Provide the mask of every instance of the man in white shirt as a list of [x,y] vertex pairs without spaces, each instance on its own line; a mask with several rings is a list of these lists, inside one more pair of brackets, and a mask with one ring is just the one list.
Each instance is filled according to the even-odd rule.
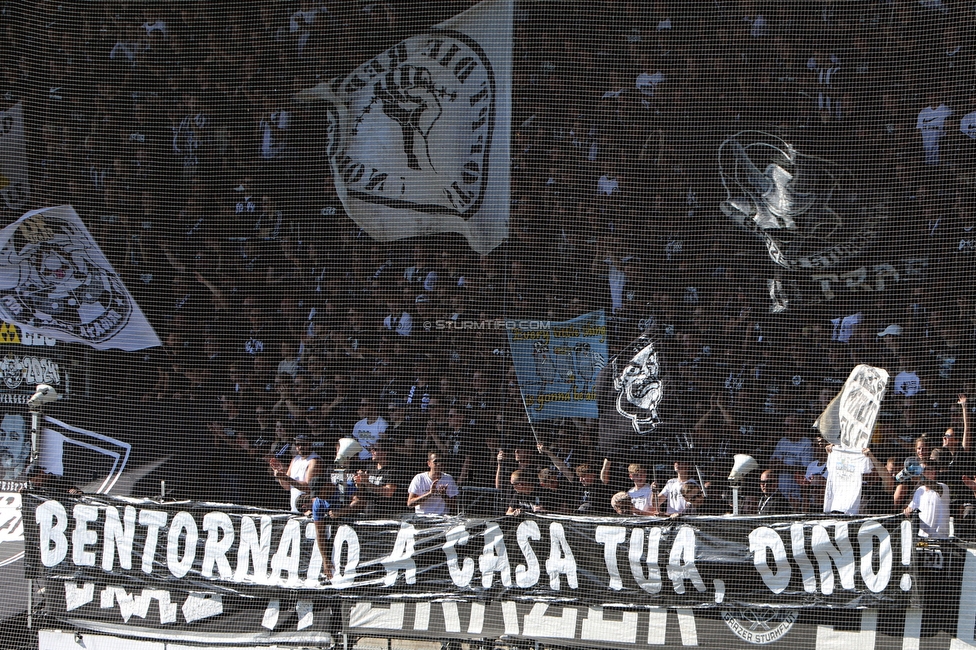
[[658,496],[666,500],[666,505],[665,514],[671,515],[680,513],[685,511],[688,506],[688,504],[681,492],[681,488],[691,477],[692,464],[688,462],[679,460],[674,463],[674,468],[677,475],[675,478],[669,479]]
[[930,165],[939,165],[939,141],[945,134],[945,121],[954,112],[943,103],[936,105],[934,97],[930,105],[922,108],[918,115],[916,128],[920,131],[925,157],[925,164]]
[[360,460],[369,460],[371,456],[371,448],[378,443],[385,433],[388,427],[388,422],[379,415],[377,404],[373,398],[364,397],[360,401],[359,414],[362,418],[353,427],[352,436],[363,448],[359,453]]
[[307,496],[309,492],[309,484],[321,471],[320,457],[315,453],[311,451],[306,436],[298,435],[294,437],[293,446],[296,453],[286,469],[277,458],[272,457],[269,461],[274,477],[282,488],[289,490],[291,511],[295,513],[300,513],[311,507],[311,498]]
[[919,511],[919,536],[935,539],[949,539],[950,496],[948,485],[937,481],[939,462],[934,460],[922,460],[923,466],[922,485],[916,489],[911,502],[904,510],[905,516],[910,516],[913,511]]
[[428,471],[416,475],[411,482],[408,490],[407,507],[414,507],[417,514],[434,514],[438,515],[451,514],[454,507],[454,501],[460,492],[451,475],[442,472],[442,460],[439,454],[431,452],[428,456]]
[[871,473],[876,460],[870,450],[866,448],[860,451],[842,449],[827,445],[828,455],[825,474],[826,480],[823,511],[827,513],[839,513],[849,515],[858,515],[860,506],[862,493],[863,475]]

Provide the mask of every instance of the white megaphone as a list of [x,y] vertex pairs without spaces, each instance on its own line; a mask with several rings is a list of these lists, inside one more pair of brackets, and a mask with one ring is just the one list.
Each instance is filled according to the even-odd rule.
[[28,406],[31,418],[31,443],[29,461],[29,465],[33,465],[37,459],[40,452],[40,441],[41,435],[40,422],[41,412],[45,404],[49,404],[59,399],[59,395],[53,386],[46,384],[38,384],[34,393],[27,401]]
[[734,456],[734,462],[733,467],[728,477],[732,489],[733,509],[733,515],[739,515],[739,491],[741,479],[750,472],[758,468],[758,463],[752,456],[745,454],[738,454]]
[[748,473],[758,468],[758,463],[752,456],[745,454],[738,454],[734,456],[734,465],[728,477],[728,481],[736,481],[741,479]]
[[46,384],[38,384],[36,388],[36,392],[29,398],[27,402],[29,406],[38,406],[56,401],[59,397],[59,396],[55,388]]
[[362,445],[353,438],[341,438],[337,444],[337,451],[334,463],[340,467],[344,467],[348,462],[356,458],[363,449]]

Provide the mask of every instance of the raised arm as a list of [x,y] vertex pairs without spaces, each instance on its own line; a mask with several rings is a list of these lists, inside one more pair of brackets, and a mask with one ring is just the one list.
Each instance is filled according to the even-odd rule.
[[873,470],[881,478],[885,491],[889,494],[893,495],[895,490],[895,482],[886,468],[873,454],[869,448],[865,448],[861,451],[872,462]]
[[320,467],[316,459],[311,459],[308,464],[306,472],[307,481],[301,481],[290,477],[291,463],[288,471],[278,468],[274,468],[274,477],[283,488],[287,489],[293,487],[303,492],[308,492],[309,482],[319,473]]
[[967,406],[967,396],[961,392],[958,396],[958,403],[961,405],[963,422],[962,448],[968,451],[970,448],[970,430]]
[[563,460],[557,456],[547,447],[540,443],[537,446],[538,451],[549,458],[561,473],[571,484],[577,481],[576,477]]
[[724,420],[729,427],[735,428],[735,420],[725,406],[722,404],[720,399],[716,399],[716,407],[720,412]]
[[710,406],[709,410],[705,412],[702,416],[696,423],[693,428],[693,431],[698,431],[704,428],[708,420],[712,415],[716,408],[715,400],[715,396],[713,394],[710,400]]

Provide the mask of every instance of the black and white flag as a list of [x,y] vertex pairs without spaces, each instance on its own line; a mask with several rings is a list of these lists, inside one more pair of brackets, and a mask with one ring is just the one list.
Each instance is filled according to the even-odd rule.
[[509,143],[511,106],[512,0],[486,0],[423,33],[412,35],[354,69],[350,74],[302,92],[299,99],[323,99],[331,105],[330,160],[336,188],[348,215],[376,240],[385,241],[442,232],[461,232],[476,252],[487,253],[507,238],[509,205]]
[[860,254],[874,243],[879,234],[877,226],[884,214],[882,207],[865,198],[864,192],[859,192],[851,171],[834,162],[801,153],[790,144],[775,135],[758,131],[742,131],[725,139],[718,151],[721,181],[728,196],[720,205],[723,212],[740,226],[753,231],[765,241],[771,260],[789,270],[825,270]]
[[161,345],[156,333],[73,208],[67,205],[30,211],[0,232],[0,319],[18,326],[28,332],[64,341],[84,343],[98,349],[137,350]]
[[884,369],[860,363],[852,370],[841,391],[833,398],[813,425],[828,442],[841,449],[859,452],[869,445],[870,441],[890,379],[889,373]]
[[44,416],[42,429],[38,463],[48,473],[65,477],[69,485],[81,487],[86,493],[108,494],[118,481],[126,467],[131,453],[131,445],[127,442],[69,424],[48,416]]

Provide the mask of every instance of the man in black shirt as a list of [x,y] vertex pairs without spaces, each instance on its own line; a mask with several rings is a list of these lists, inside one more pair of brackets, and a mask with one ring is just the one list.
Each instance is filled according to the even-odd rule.
[[360,500],[365,501],[366,505],[363,515],[367,518],[375,519],[386,518],[398,518],[409,510],[405,506],[406,493],[411,477],[398,464],[389,461],[386,447],[382,442],[371,447],[372,461],[368,469],[357,473],[355,479]]
[[611,503],[613,492],[609,485],[602,481],[594,466],[589,463],[583,463],[575,466],[575,473],[579,481],[579,488],[576,513],[593,516],[614,515]]
[[760,481],[760,486],[762,494],[759,503],[758,514],[763,515],[774,515],[789,514],[793,513],[793,508],[789,500],[777,489],[776,480],[777,480],[776,473],[772,470],[766,470],[761,474]]
[[522,470],[517,470],[511,473],[510,483],[512,490],[508,503],[506,514],[512,516],[518,516],[525,512],[533,512],[540,504],[540,498],[536,493],[536,483],[530,473]]
[[538,473],[539,486],[535,489],[539,503],[533,510],[538,513],[561,514],[570,514],[571,510],[569,502],[572,498],[572,492],[566,489],[566,483],[560,481],[560,473],[554,468],[543,468]]

